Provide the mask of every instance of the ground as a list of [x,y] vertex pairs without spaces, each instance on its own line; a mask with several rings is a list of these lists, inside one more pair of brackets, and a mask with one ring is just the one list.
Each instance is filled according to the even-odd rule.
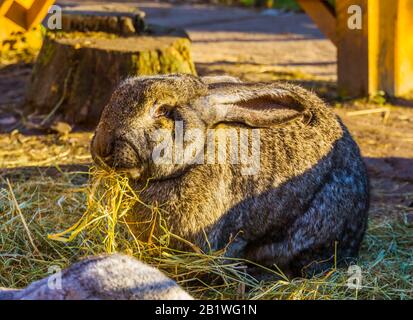
[[[260,81],[283,80],[300,84],[318,93],[344,121],[359,145],[368,168],[372,187],[369,232],[364,242],[360,260],[369,288],[358,293],[346,290],[344,295],[334,297],[397,298],[413,298],[413,205],[413,101],[407,99],[389,99],[381,95],[364,99],[346,100],[336,95],[336,49],[316,28],[305,14],[210,6],[202,4],[173,6],[167,3],[142,2],[139,7],[145,11],[149,22],[186,28],[191,38],[194,62],[200,75],[225,74],[235,75],[246,81]],[[58,231],[76,221],[85,209],[85,196],[76,194],[87,182],[88,177],[86,173],[91,162],[89,147],[92,132],[77,130],[69,134],[37,131],[30,127],[30,118],[20,119],[21,106],[24,101],[24,94],[30,79],[32,64],[22,62],[0,67],[0,144],[0,262],[0,286],[22,286],[46,273],[48,258],[58,259],[60,265],[66,265],[69,260],[54,252],[56,247],[45,243],[45,233]],[[298,282],[294,283],[267,285],[265,290],[255,287],[246,297],[261,298],[328,298],[332,285],[315,282]],[[28,243],[31,231],[35,246],[45,245],[44,260],[26,257],[36,251]],[[29,233],[18,219],[13,195],[27,221]],[[93,3],[95,1],[58,1],[59,4]],[[34,266],[42,266],[35,272],[23,271]],[[215,298],[230,297],[234,295],[214,294]],[[280,288],[284,294],[268,293]],[[334,276],[326,282],[338,283]],[[299,294],[291,288],[304,291]],[[336,277],[344,277],[344,271]]]

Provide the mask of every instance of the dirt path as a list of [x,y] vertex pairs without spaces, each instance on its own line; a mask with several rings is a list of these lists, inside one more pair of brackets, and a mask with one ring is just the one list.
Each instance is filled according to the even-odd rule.
[[[193,58],[198,67],[207,67],[214,64],[249,64],[275,68],[278,71],[292,72],[294,70],[333,81],[336,77],[336,50],[333,44],[323,36],[305,14],[280,13],[276,16],[267,15],[268,11],[256,11],[249,9],[204,5],[173,5],[165,3],[138,1],[131,3],[123,0],[121,4],[137,5],[146,13],[147,22],[172,27],[184,28],[189,34],[193,42]],[[66,5],[108,3],[114,1],[65,1],[59,0],[57,4]]]

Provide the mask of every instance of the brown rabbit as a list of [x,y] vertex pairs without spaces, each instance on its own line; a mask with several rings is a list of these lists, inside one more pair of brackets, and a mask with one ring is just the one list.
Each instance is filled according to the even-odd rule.
[[[134,186],[144,202],[160,206],[167,225],[174,234],[195,244],[205,251],[226,248],[226,256],[248,259],[267,266],[276,265],[288,275],[311,275],[332,266],[335,254],[338,262],[344,262],[356,257],[366,228],[369,198],[368,179],[358,147],[341,121],[316,95],[300,87],[284,83],[241,83],[232,78],[203,79],[188,75],[166,75],[131,78],[123,82],[115,92],[103,112],[91,146],[92,154],[96,162],[130,174]],[[242,157],[241,152],[258,155],[251,163],[229,161],[219,162],[208,162],[206,143],[226,138],[225,133],[234,130],[239,138],[246,129],[249,137],[239,141],[235,154]],[[173,144],[171,162],[157,162],[154,156],[161,140],[157,140],[159,130],[176,139],[180,128],[184,133],[197,131],[201,135],[181,141],[183,147],[192,150],[192,158],[188,161],[177,156],[177,144]],[[152,210],[138,205],[130,219],[137,223],[136,234],[144,239],[150,234]],[[171,244],[181,249],[185,246],[177,240]],[[209,156],[218,154],[215,149]]]

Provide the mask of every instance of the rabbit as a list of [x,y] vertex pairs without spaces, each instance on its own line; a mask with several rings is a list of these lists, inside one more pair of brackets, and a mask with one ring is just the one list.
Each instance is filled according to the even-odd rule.
[[[171,74],[130,78],[123,81],[114,92],[103,112],[91,143],[91,155],[98,166],[128,175],[132,186],[139,194],[142,202],[161,208],[162,219],[175,237],[171,238],[170,246],[180,250],[189,249],[188,242],[205,252],[224,249],[226,258],[244,259],[264,266],[280,268],[287,277],[309,277],[335,266],[348,264],[356,259],[367,225],[369,201],[369,183],[367,173],[357,145],[340,119],[319,97],[301,87],[288,83],[245,83],[226,77],[210,77],[205,81],[193,75]],[[251,142],[254,130],[259,133],[258,146],[244,140],[239,145],[248,145],[251,153],[259,154],[258,161],[252,161],[259,169],[251,174],[245,173],[246,163],[196,161],[205,157],[206,142],[223,137],[220,129],[237,130],[248,130]],[[183,142],[184,147],[196,146],[193,161],[178,161],[159,163],[155,161],[154,153],[160,142],[154,138],[161,129],[176,138],[178,124],[184,132],[200,130],[205,136]],[[154,235],[159,236],[162,231],[148,206],[136,204],[128,218],[137,237],[145,240]],[[206,132],[214,132],[211,139]]]
[[61,273],[61,282],[55,281],[56,274],[33,283],[24,289],[0,289],[0,300],[193,300],[193,298],[170,279],[158,270],[143,263],[129,256],[118,254],[108,255],[92,256],[72,265]]

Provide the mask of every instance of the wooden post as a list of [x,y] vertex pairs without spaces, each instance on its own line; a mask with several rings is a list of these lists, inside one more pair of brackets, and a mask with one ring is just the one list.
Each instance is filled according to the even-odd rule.
[[[338,88],[340,96],[362,96],[367,95],[375,88],[376,72],[375,64],[368,57],[377,57],[373,50],[377,47],[369,45],[369,39],[374,42],[376,33],[369,25],[369,16],[368,11],[370,8],[370,13],[374,15],[373,6],[368,7],[368,0],[340,0],[336,2],[337,27],[336,31],[337,43],[337,62]],[[350,16],[348,9],[350,5],[357,5],[361,7],[362,12],[361,21],[362,22],[361,29],[350,29],[348,26],[348,20]]]
[[[374,94],[381,90],[392,96],[403,95],[413,90],[413,0],[336,0],[335,29],[331,26],[333,22],[332,14],[325,11],[325,2],[321,0],[298,0],[301,6],[315,22],[322,32],[336,44],[338,59],[338,84],[339,94],[345,96],[358,96]],[[350,29],[348,25],[349,19],[353,13],[349,12],[349,8],[352,4],[361,7],[362,17],[361,29]]]
[[413,89],[413,0],[399,0],[398,3],[397,13],[396,34],[395,57],[395,63],[397,67],[395,74],[395,79],[393,92],[396,96],[405,94],[411,92]]

